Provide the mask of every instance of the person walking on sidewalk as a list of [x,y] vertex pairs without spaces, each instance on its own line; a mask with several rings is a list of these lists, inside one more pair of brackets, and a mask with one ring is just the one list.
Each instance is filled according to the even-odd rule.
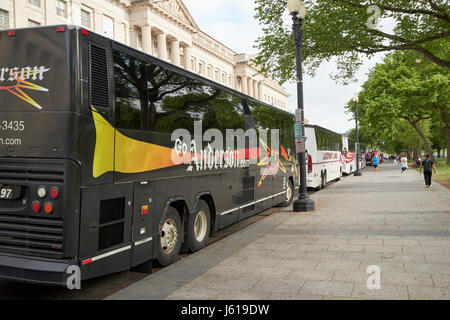
[[404,152],[400,160],[401,161],[402,171],[400,172],[404,173],[406,170],[408,166],[407,163],[408,160],[405,153]]
[[422,162],[420,168],[420,175],[422,172],[422,168],[423,170],[425,182],[425,188],[430,188],[432,187],[431,183],[432,171],[433,169],[435,174],[436,174],[436,168],[433,161],[429,159],[430,157],[428,153],[425,157],[427,158],[423,161]]
[[375,152],[373,157],[372,159],[372,163],[375,173],[378,171],[379,157],[379,156],[377,152]]

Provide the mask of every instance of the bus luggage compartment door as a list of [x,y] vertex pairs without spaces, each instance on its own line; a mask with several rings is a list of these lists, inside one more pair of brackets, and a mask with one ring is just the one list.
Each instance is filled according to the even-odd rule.
[[131,235],[133,192],[133,184],[117,184],[113,185],[82,187],[82,199],[81,212],[79,256],[82,261],[82,278],[85,279],[104,274],[125,270],[129,268],[131,263]]
[[153,254],[154,252],[153,247],[155,238],[158,234],[158,230],[155,227],[158,222],[155,218],[155,211],[153,198],[153,184],[150,182],[138,182],[134,184],[133,226],[133,230],[132,234],[134,246],[132,261],[132,266],[136,266],[150,260],[154,259]]

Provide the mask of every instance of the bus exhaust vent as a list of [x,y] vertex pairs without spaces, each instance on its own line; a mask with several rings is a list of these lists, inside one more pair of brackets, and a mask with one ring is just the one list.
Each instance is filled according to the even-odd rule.
[[106,49],[94,45],[90,45],[90,62],[91,70],[90,74],[91,84],[91,104],[95,107],[108,108],[109,104],[108,75],[107,54]]
[[9,159],[3,159],[0,162],[0,181],[5,184],[9,183],[12,184],[17,184],[29,182],[50,183],[64,183],[64,164],[60,163],[56,163],[49,165],[46,163],[30,163],[16,160],[14,161],[6,161]]
[[0,217],[0,252],[5,252],[26,255],[31,255],[56,258],[61,257],[63,253],[63,221],[60,219],[54,219],[8,215],[1,214]]

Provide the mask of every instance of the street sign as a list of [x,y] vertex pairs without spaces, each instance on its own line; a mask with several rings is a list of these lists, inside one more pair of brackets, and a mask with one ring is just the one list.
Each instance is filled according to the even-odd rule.
[[295,138],[301,138],[302,136],[302,125],[299,123],[295,123],[294,127],[295,129]]
[[301,109],[296,109],[295,112],[295,121],[298,123],[302,123]]
[[295,141],[296,149],[296,153],[304,153],[305,151],[305,138],[303,137],[299,138],[296,138]]

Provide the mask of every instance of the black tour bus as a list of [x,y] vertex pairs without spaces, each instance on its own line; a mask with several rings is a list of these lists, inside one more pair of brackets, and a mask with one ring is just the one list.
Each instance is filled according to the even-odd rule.
[[[204,247],[210,233],[276,205],[289,205],[298,186],[298,171],[294,151],[294,116],[243,94],[117,42],[76,26],[62,25],[0,31],[0,278],[43,284],[66,285],[68,266],[79,266],[82,280],[135,267],[150,266],[153,260],[164,266],[174,263],[180,252],[193,252]],[[247,138],[243,150],[228,150],[212,157],[206,152],[206,143],[201,140],[201,153],[190,153],[191,162],[174,163],[171,156],[176,148],[171,136],[175,129],[184,128],[197,139],[194,122],[201,120],[203,132],[215,127],[225,134],[227,129],[279,129],[279,150],[270,150],[270,143],[256,148],[257,163],[247,162],[254,154]]]

